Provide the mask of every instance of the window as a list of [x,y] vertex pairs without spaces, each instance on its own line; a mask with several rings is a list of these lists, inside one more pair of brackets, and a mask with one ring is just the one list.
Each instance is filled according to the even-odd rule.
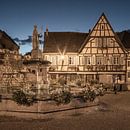
[[119,63],[119,57],[113,57],[113,63],[114,65],[118,65]]
[[97,43],[98,41],[98,47],[101,48],[106,48],[107,46],[107,38],[103,37],[102,38],[98,38]]
[[96,64],[99,65],[103,65],[104,63],[103,57],[96,57]]
[[46,55],[44,58],[46,60],[48,60]]
[[107,39],[107,47],[113,47],[113,43],[112,39],[108,38]]
[[42,72],[42,68],[40,68],[40,72]]
[[128,67],[130,67],[130,61],[128,61]]
[[130,78],[130,72],[128,72],[128,78]]
[[[124,65],[125,61],[124,62],[125,58],[124,57],[120,57],[120,64],[123,65]],[[129,65],[130,65],[130,64],[129,63]]]
[[84,56],[85,62],[86,65],[90,65],[91,63],[91,57],[86,56],[85,58]]
[[101,24],[101,30],[104,30],[104,24]]
[[80,62],[79,60],[81,66],[82,65],[84,64],[84,57],[81,57],[80,55]]
[[31,73],[36,74],[36,71],[34,70],[31,71],[33,72]]
[[74,57],[69,57],[68,61],[69,65],[70,65],[74,64]]
[[56,56],[52,56],[51,59],[52,64],[55,65],[56,65]]
[[107,38],[102,38],[103,47],[106,48],[107,46]]
[[100,47],[101,49],[102,45],[102,38],[98,38],[98,47]]

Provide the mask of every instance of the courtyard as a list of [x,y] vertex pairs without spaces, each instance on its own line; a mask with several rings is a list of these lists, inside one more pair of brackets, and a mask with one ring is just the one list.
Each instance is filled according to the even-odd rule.
[[45,115],[46,118],[42,118],[44,117],[39,115],[39,118],[37,119],[26,118],[16,117],[9,116],[9,117],[0,115],[0,130],[129,130],[130,128],[130,91],[125,91],[127,92],[117,92],[119,93],[115,94],[112,92],[104,96],[100,97],[99,98],[100,105],[98,106],[80,109],[66,112],[62,112],[50,114]]

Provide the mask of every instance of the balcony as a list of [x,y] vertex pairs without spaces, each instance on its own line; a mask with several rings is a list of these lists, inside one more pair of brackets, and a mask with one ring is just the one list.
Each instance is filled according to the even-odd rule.
[[79,67],[75,66],[68,66],[67,71],[77,71],[75,72],[79,71]]
[[74,65],[69,65],[71,66],[65,65],[61,65],[57,66],[51,66],[49,69],[50,72],[62,71],[75,72],[79,71],[79,67]]
[[57,66],[52,66],[49,68],[49,72],[54,72],[61,71],[59,72],[63,71],[62,72],[68,71],[66,72],[80,72],[78,71],[82,72],[80,71],[94,72],[98,71],[99,72],[113,72],[126,71],[126,69],[125,65],[77,65],[79,66],[71,65],[72,66],[64,65],[63,66],[61,65]]
[[103,72],[103,71],[107,72],[105,71],[125,71],[126,70],[125,65],[85,65],[84,67],[83,65],[83,70],[86,71],[99,71]]

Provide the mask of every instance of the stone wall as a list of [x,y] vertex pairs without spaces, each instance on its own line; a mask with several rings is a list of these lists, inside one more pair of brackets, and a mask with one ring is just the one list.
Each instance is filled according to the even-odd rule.
[[36,104],[35,102],[32,106],[25,106],[19,105],[15,102],[10,99],[12,98],[1,98],[0,107],[0,111],[16,112],[27,113],[40,113],[44,114],[48,113],[52,113],[60,111],[64,111],[71,110],[77,108],[77,109],[80,108],[88,107],[98,105],[98,99],[96,99],[92,102],[82,103],[78,100],[77,99],[73,99],[69,104],[65,105],[61,104],[63,105],[56,105],[56,103],[54,101],[48,100],[49,101],[45,100],[38,100]]

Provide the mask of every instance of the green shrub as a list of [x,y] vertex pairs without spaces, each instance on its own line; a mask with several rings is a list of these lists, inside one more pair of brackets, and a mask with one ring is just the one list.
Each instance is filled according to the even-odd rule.
[[76,85],[81,86],[81,80],[77,80],[76,83]]
[[35,104],[36,100],[36,96],[35,95],[27,94],[21,90],[20,90],[13,92],[12,99],[14,101],[17,103],[17,104],[27,106],[33,105],[34,102]]
[[58,83],[62,86],[64,86],[66,83],[66,81],[64,77],[60,77],[58,80]]
[[89,94],[89,101],[94,101],[94,100],[96,97],[96,95],[94,91],[92,90],[88,92]]
[[51,99],[55,101],[57,104],[58,105],[62,104],[66,104],[70,103],[71,99],[72,96],[70,92],[66,91],[62,91],[59,93],[52,93],[51,95]]
[[89,89],[87,90],[82,91],[79,95],[80,99],[84,102],[90,101],[94,101],[94,100],[96,97],[96,95],[94,91]]
[[98,84],[100,82],[97,80],[91,80],[89,81],[91,85]]

